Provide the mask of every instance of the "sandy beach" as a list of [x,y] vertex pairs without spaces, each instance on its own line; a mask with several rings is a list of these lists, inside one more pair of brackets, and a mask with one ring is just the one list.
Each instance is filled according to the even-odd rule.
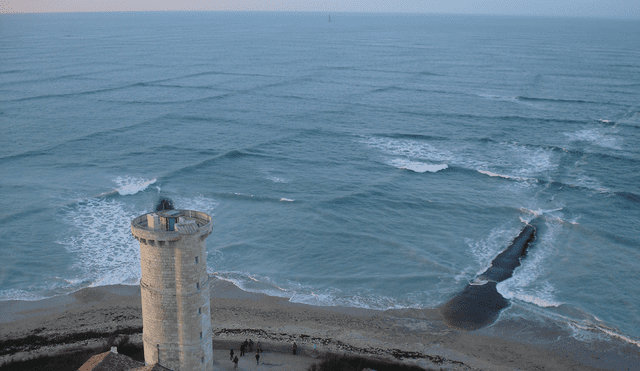
[[[248,338],[261,343],[264,351],[259,367],[251,354],[241,358],[240,370],[305,370],[327,353],[384,357],[428,368],[454,370],[560,370],[633,369],[640,366],[640,348],[620,342],[583,343],[573,340],[559,329],[518,322],[500,321],[490,327],[476,331],[455,330],[445,325],[438,309],[415,309],[380,311],[341,307],[323,307],[291,303],[287,299],[242,291],[231,283],[212,278],[211,309],[215,365],[216,369],[233,369],[229,357],[229,348],[239,349],[239,343]],[[74,348],[95,346],[114,333],[130,334],[132,341],[140,341],[142,324],[139,286],[116,285],[82,289],[72,294],[38,301],[9,301],[0,303],[0,340],[4,344],[0,358],[0,364],[11,359],[23,359],[37,355],[61,353]],[[298,356],[290,355],[290,346],[295,341],[298,346]]]

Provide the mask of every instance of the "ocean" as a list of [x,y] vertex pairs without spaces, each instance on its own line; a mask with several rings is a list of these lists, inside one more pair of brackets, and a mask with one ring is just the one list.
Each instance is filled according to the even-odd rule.
[[139,284],[139,244],[130,234],[131,219],[152,210],[160,197],[170,198],[177,208],[205,211],[214,218],[214,232],[207,240],[209,273],[249,291],[284,297],[296,303],[381,309],[439,307],[490,266],[492,259],[507,247],[527,223],[535,219],[539,228],[535,240],[512,277],[498,284],[498,292],[511,302],[497,322],[516,319],[556,324],[580,342],[616,340],[640,346],[640,228],[640,20],[624,20],[443,15],[316,13],[136,12],[121,13],[0,14],[0,244],[0,300],[36,300],[101,285]]

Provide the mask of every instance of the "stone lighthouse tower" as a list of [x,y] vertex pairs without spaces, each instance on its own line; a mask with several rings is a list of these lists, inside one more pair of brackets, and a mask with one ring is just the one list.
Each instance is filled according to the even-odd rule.
[[198,370],[209,371],[213,369],[212,335],[210,315],[210,303],[209,280],[206,265],[206,239],[212,231],[211,216],[201,212],[188,210],[164,210],[142,215],[134,219],[131,224],[132,234],[140,242],[142,275],[140,284],[142,301],[144,354],[146,364],[159,364],[175,371],[187,371]]

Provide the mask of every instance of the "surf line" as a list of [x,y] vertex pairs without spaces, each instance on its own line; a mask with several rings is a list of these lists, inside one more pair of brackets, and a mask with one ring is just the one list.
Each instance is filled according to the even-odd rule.
[[520,233],[506,249],[495,257],[490,267],[451,299],[438,309],[443,317],[445,323],[451,327],[469,331],[479,329],[493,323],[498,317],[501,310],[509,306],[509,301],[502,296],[497,290],[497,284],[511,277],[515,268],[519,266],[521,257],[525,256],[529,246],[535,239],[537,230],[536,219],[526,225]]
[[[73,201],[66,203],[60,206],[71,206],[79,202],[86,200],[102,198],[107,198],[118,194],[123,195],[130,195],[135,194],[146,189],[149,185],[153,184],[157,181],[157,177],[149,181],[145,181],[137,185],[137,189],[133,187],[129,186],[122,186],[113,190],[101,193],[90,197],[77,199]],[[123,190],[125,193],[121,193]]]

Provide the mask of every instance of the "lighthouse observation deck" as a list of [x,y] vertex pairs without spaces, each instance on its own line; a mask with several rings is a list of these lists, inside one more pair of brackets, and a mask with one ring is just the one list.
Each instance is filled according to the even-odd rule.
[[198,234],[204,239],[212,232],[212,220],[210,216],[202,212],[191,210],[163,210],[142,215],[132,220],[131,225],[132,233],[137,240],[146,244],[153,245],[157,243],[162,245],[179,240],[181,235],[191,235]]

